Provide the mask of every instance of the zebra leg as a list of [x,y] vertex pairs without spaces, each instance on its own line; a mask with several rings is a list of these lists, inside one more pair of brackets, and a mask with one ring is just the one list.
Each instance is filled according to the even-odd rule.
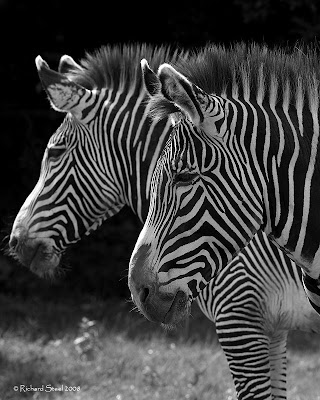
[[286,355],[286,351],[287,339],[288,331],[281,331],[271,337],[270,342],[270,367],[271,383],[272,399],[279,400],[281,399],[284,400],[286,399],[286,364],[287,360]]
[[248,324],[228,329],[219,326],[217,322],[216,327],[220,343],[227,358],[237,393],[238,400],[251,400],[255,399],[264,400],[271,400],[272,398],[269,349],[270,345],[270,339],[263,331],[258,328],[254,328],[252,324]]

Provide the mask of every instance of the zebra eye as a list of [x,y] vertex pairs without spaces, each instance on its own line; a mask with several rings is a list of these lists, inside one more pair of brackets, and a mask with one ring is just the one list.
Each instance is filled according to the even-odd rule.
[[196,178],[196,174],[188,172],[183,172],[176,174],[176,175],[174,179],[175,183],[186,184],[191,184],[194,179]]
[[58,158],[63,155],[66,149],[64,148],[57,148],[51,147],[53,148],[48,148],[47,153],[48,159],[54,158],[54,159]]

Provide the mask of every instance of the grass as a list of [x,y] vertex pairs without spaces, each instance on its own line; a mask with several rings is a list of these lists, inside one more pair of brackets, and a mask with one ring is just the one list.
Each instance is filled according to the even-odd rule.
[[[1,295],[0,300],[0,400],[32,399],[51,400],[149,400],[158,399],[183,400],[205,400],[209,399],[232,400],[236,398],[232,381],[224,355],[219,346],[212,323],[205,318],[196,307],[193,311],[193,317],[187,326],[182,326],[176,331],[165,331],[160,327],[147,321],[136,312],[130,312],[132,305],[123,300],[115,299],[104,301],[93,299],[82,299],[44,300],[38,297],[22,299],[18,297]],[[290,334],[288,357],[288,398],[292,400],[320,400],[320,350],[319,335],[298,333]],[[12,387],[23,385],[30,391],[14,391]],[[65,391],[66,386],[74,388],[75,392]],[[42,388],[42,384],[45,391],[36,391],[31,388]],[[57,390],[50,392],[50,387]]]

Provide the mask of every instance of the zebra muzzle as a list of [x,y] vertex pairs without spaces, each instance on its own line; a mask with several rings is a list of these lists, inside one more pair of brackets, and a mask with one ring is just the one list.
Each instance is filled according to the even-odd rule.
[[136,248],[130,261],[128,280],[129,287],[131,292],[133,301],[147,319],[153,322],[162,323],[165,325],[175,325],[188,316],[189,312],[189,296],[180,287],[160,284],[158,275],[153,268],[151,268],[149,259],[150,253],[150,245],[143,244]]
[[175,293],[161,293],[157,290],[141,290],[139,293],[139,297],[138,306],[146,318],[153,322],[157,322],[166,325],[175,325],[186,318],[189,314],[189,310],[188,295],[183,292],[184,291],[179,290]]
[[61,255],[55,252],[52,246],[44,240],[33,240],[24,235],[16,236],[12,235],[9,245],[10,249],[10,254],[24,266],[30,269],[32,272],[41,277],[48,276],[52,276],[55,270],[59,266]]
[[45,244],[41,244],[37,246],[37,247],[29,267],[31,271],[40,277],[52,277],[54,274],[56,269],[59,265],[61,256],[53,251]]

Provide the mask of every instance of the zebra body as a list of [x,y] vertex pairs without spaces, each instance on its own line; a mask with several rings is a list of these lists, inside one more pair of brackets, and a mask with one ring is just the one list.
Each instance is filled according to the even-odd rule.
[[[153,50],[142,46],[134,46],[121,50],[108,48],[86,58],[79,66],[68,56],[61,57],[59,73],[52,71],[41,58],[36,58],[39,74],[52,106],[61,111],[69,110],[62,124],[50,139],[43,158],[39,182],[27,199],[16,218],[12,231],[11,240],[12,253],[16,258],[39,274],[55,273],[61,253],[70,245],[99,226],[103,221],[127,204],[143,222],[147,217],[151,179],[156,162],[171,131],[171,123],[167,121],[150,121],[145,108],[146,93],[136,67],[133,58],[138,62],[144,56],[153,57],[155,67],[169,57],[169,52],[164,49]],[[287,331],[291,329],[314,329],[313,320],[317,318],[305,298],[295,265],[270,246],[262,234],[214,280],[199,295],[199,306],[208,317],[215,322],[222,347],[227,356],[240,400],[262,394],[258,381],[263,378],[263,390],[266,399],[272,393],[279,393],[285,399],[285,348]],[[250,355],[238,358],[243,339],[253,346],[262,338],[265,348],[259,354],[264,365],[263,376],[252,380],[245,364],[250,361]],[[245,293],[249,305],[254,294],[253,311],[243,316],[242,308],[236,307],[238,300],[236,281],[241,278],[248,289]],[[244,319],[257,331],[254,338],[243,331],[233,329],[232,322]],[[265,272],[265,283],[269,282],[270,292],[262,291],[255,276],[256,271]],[[111,74],[109,68],[119,72],[122,68],[131,70],[127,75]],[[279,276],[283,285],[272,285],[273,280]],[[269,275],[272,266],[283,273]],[[272,379],[272,373],[265,373],[268,369],[277,371],[276,377]],[[256,256],[247,258],[250,250]],[[171,56],[172,61],[177,61],[177,56]],[[105,71],[100,70],[105,63]],[[281,362],[274,364],[279,358]]]
[[319,57],[310,51],[305,54],[296,50],[291,54],[253,45],[249,47],[238,45],[231,49],[207,47],[186,63],[182,61],[178,67],[185,75],[168,64],[160,66],[157,75],[150,69],[146,61],[142,62],[147,90],[151,80],[156,90],[151,91],[150,113],[156,119],[171,116],[174,122],[173,132],[164,149],[153,174],[149,213],[131,258],[129,272],[129,284],[134,300],[144,313],[156,320],[174,323],[188,315],[190,303],[200,292],[233,258],[251,239],[260,228],[303,269],[303,279],[306,292],[312,306],[320,313],[319,220],[318,207],[320,185],[318,148],[319,128]]
[[265,234],[259,232],[244,250],[203,289],[198,298],[198,304],[205,315],[214,322],[219,341],[226,355],[236,388],[238,399],[286,399],[286,347],[288,331],[297,330],[320,333],[320,318],[310,305],[304,293],[298,267],[286,257],[268,240]]

